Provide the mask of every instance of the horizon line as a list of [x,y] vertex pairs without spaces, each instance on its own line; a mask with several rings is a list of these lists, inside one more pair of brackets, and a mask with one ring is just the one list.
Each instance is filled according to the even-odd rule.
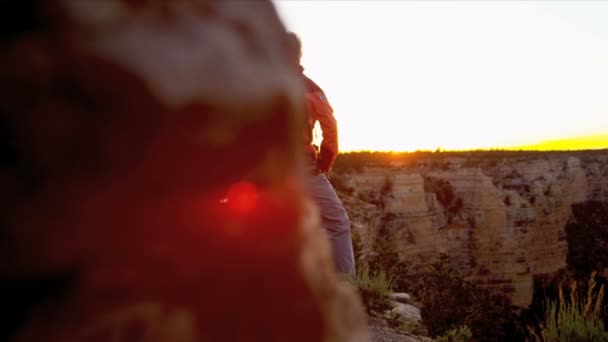
[[595,152],[604,150],[608,151],[608,147],[600,147],[596,148],[582,148],[560,149],[540,149],[518,148],[484,148],[462,149],[446,149],[440,148],[433,150],[429,149],[407,150],[400,150],[368,149],[348,150],[340,151],[339,154],[358,153],[393,153],[397,154],[408,153],[452,153],[475,152],[548,152],[546,153],[555,152],[580,152],[595,151]]
[[551,139],[529,144],[525,144],[513,146],[479,147],[467,148],[450,148],[438,146],[434,149],[418,149],[414,150],[406,149],[352,149],[341,151],[339,153],[360,152],[385,152],[402,153],[425,152],[460,152],[483,151],[523,151],[554,152],[594,151],[608,149],[608,133],[602,133],[600,134],[594,134],[583,136],[579,136],[560,139]]

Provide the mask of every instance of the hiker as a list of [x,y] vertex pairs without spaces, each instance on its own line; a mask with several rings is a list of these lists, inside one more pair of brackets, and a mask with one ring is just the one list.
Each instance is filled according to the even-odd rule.
[[[306,154],[305,164],[307,168],[306,182],[307,192],[319,208],[323,227],[328,233],[330,241],[335,265],[337,272],[355,277],[355,265],[351,235],[350,220],[344,207],[326,176],[330,171],[337,156],[338,150],[337,121],[333,115],[333,110],[321,88],[303,73],[303,68],[300,63],[301,57],[301,41],[296,34],[289,32],[290,50],[294,53],[293,57],[295,65],[305,87],[306,93],[305,99],[306,105],[306,111],[308,118],[304,134]],[[322,131],[322,142],[319,149],[313,143],[313,126],[318,120]]]

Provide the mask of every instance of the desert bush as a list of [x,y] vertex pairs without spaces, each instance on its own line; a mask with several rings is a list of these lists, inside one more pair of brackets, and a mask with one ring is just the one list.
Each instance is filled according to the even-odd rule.
[[385,313],[383,317],[388,325],[395,330],[402,333],[415,335],[420,336],[427,336],[428,334],[425,327],[420,322],[411,320],[404,320],[402,316],[398,312],[390,311]]
[[472,332],[468,326],[461,326],[447,331],[446,333],[440,336],[435,339],[436,342],[465,342],[469,341],[472,337]]
[[488,290],[465,280],[461,274],[456,269],[452,267],[448,256],[442,255],[439,260],[429,267],[428,271],[420,275],[413,292],[414,296],[423,303],[421,315],[430,335],[435,337],[444,335],[449,331],[465,325],[471,329],[472,335],[476,341],[510,341],[517,338],[518,332],[515,325],[516,319],[511,309],[510,302],[503,296],[493,294]]
[[352,231],[351,229],[351,239],[352,241],[354,258],[357,264],[359,263],[362,258],[363,246],[363,242],[359,232],[353,229]]
[[383,270],[393,281],[393,286],[396,291],[403,292],[408,291],[411,287],[407,277],[409,268],[409,264],[406,262],[401,260],[395,247],[393,242],[385,238],[377,238],[373,246],[373,255],[368,260],[368,264],[371,271],[376,273]]
[[401,259],[398,252],[388,227],[396,217],[394,213],[387,212],[381,218],[377,236],[372,247],[372,253],[368,260],[368,265],[370,270],[375,273],[383,271],[393,280],[393,288],[397,291],[402,292],[406,292],[410,290],[411,286],[408,280],[409,264]]
[[573,271],[578,279],[584,278],[594,270],[602,270],[608,267],[608,224],[608,202],[603,201],[588,201],[573,205],[572,210],[572,216],[569,220],[565,228],[568,245],[568,254],[567,258],[568,268]]
[[407,321],[403,322],[403,320],[400,324],[395,327],[396,330],[402,333],[415,335],[418,336],[426,336],[428,333],[426,329],[421,323],[422,322],[411,321]]
[[[544,322],[542,322],[538,330],[528,327],[535,340],[540,342],[567,341],[608,341],[608,335],[601,317],[603,311],[604,287],[602,284],[596,291],[595,272],[592,273],[588,283],[587,291],[579,291],[576,280],[570,283],[569,299],[565,297],[562,286],[559,287],[559,295],[558,299],[549,300],[546,305]],[[536,331],[540,331],[539,335]]]
[[369,267],[365,265],[360,267],[355,280],[355,284],[358,289],[359,293],[368,313],[371,314],[378,314],[393,308],[392,300],[390,296],[392,292],[391,284],[391,280],[382,269],[381,271],[375,273],[370,271]]

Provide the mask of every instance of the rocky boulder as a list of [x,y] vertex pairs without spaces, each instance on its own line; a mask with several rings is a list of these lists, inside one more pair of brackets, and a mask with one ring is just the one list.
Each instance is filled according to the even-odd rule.
[[1,273],[4,317],[0,340],[38,341],[367,341],[364,311],[354,291],[337,280],[332,267],[329,246],[317,220],[315,208],[303,197],[297,171],[302,88],[287,62],[285,30],[270,1],[177,1],[79,0],[13,2],[3,9],[2,42],[0,46],[0,108],[2,155]]

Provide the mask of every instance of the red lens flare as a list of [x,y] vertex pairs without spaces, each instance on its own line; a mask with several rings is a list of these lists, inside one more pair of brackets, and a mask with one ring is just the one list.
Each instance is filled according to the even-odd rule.
[[220,200],[220,202],[228,206],[229,209],[238,214],[246,214],[254,210],[259,200],[259,192],[255,184],[247,182],[240,182],[233,184],[229,188],[226,197]]

